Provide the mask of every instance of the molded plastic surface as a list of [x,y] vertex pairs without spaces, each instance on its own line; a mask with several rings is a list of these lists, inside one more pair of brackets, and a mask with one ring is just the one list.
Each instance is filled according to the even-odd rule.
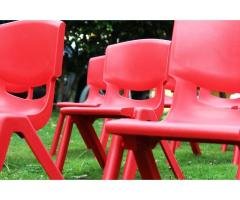
[[105,56],[100,56],[96,57],[90,58],[88,68],[88,73],[87,84],[91,86],[92,85],[100,89],[106,89],[106,85],[103,81],[103,73],[105,60]]
[[[63,52],[65,23],[58,21],[19,21],[0,25],[0,114],[0,119],[1,123],[0,130],[0,168],[3,165],[10,140],[11,135],[15,132],[21,133],[50,178],[55,179],[62,179],[62,175],[54,164],[39,138],[36,131],[44,126],[51,117],[54,94],[54,87],[56,78],[60,76],[61,72]],[[14,96],[8,93],[7,89],[13,92],[20,91],[27,91],[32,92],[33,88],[42,85],[46,85],[46,95],[39,99],[33,99],[31,94],[25,99]]]
[[172,74],[190,81],[200,87],[206,88],[217,91],[234,92],[240,92],[240,78],[239,80],[240,64],[239,56],[240,46],[240,28],[238,20],[232,21],[227,20],[225,21],[194,21],[177,21],[174,26],[174,32],[172,40],[171,54],[172,58],[170,61],[170,68]]
[[[42,21],[18,21],[13,23],[9,23],[1,25],[1,29],[0,36],[1,40],[0,59],[1,63],[0,74],[0,79],[10,83],[21,85],[34,86],[40,86],[48,82],[52,77],[56,77],[60,76],[61,72],[62,61],[58,58],[62,57],[62,52],[57,50],[59,46],[64,44],[60,41],[60,37],[65,33],[55,28],[57,23],[61,24],[60,22]],[[26,79],[26,74],[32,78],[30,79]],[[45,24],[43,29],[42,23]]]
[[108,46],[106,50],[106,64],[104,76],[104,80],[109,83],[116,85],[120,88],[128,89],[138,91],[142,91],[154,88],[155,87],[162,83],[162,81],[166,80],[167,64],[168,60],[165,58],[168,58],[170,41],[165,40],[151,39],[147,39],[143,40],[138,40],[125,42]]

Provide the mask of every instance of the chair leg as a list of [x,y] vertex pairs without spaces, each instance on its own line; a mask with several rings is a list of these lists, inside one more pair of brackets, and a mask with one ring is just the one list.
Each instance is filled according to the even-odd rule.
[[[240,180],[240,159],[238,163],[238,168],[236,176],[237,181],[238,180]],[[238,150],[240,147],[240,145],[238,145]]]
[[180,141],[176,141],[176,148],[180,148],[181,146],[181,142]]
[[181,145],[181,142],[179,141],[170,141],[170,147],[172,150],[174,154],[175,154],[177,147],[178,149]]
[[92,125],[93,120],[84,118],[77,117],[79,118],[74,119],[75,124],[76,123],[80,133],[83,139],[87,145],[88,146],[91,148],[101,168],[104,168],[106,163],[106,155],[105,151],[102,146],[98,137]]
[[56,128],[54,134],[51,147],[50,151],[50,155],[52,156],[56,154],[56,152],[58,145],[60,137],[61,134],[64,121],[64,119],[65,115],[63,115],[60,111],[59,116]]
[[161,177],[158,171],[157,165],[156,165],[154,157],[151,149],[146,147],[143,146],[145,145],[141,145],[141,146],[139,149],[133,150],[137,165],[142,178],[143,179],[149,180],[150,179],[161,179]]
[[[192,151],[195,155],[201,155],[201,150],[198,143],[192,142],[190,142],[190,144]],[[176,149],[179,147],[180,147],[181,144],[180,141],[171,141],[170,144],[170,146],[174,154],[175,154]]]
[[172,170],[174,174],[177,179],[184,179],[184,176],[182,171],[173,153],[170,148],[170,147],[167,141],[163,140],[161,140],[160,143],[161,146],[165,155]]
[[66,119],[66,125],[63,132],[62,139],[60,145],[59,151],[57,155],[56,161],[56,165],[61,172],[63,169],[64,164],[66,157],[68,148],[71,135],[72,131],[73,122],[71,116],[67,116]]
[[177,141],[170,141],[170,145],[169,143],[171,149],[173,152],[175,154],[177,146]]
[[105,118],[104,121],[102,128],[101,134],[100,137],[100,141],[104,149],[106,150],[107,145],[109,137],[109,135],[107,131],[106,133],[105,124],[106,122],[110,120],[111,119]]
[[233,164],[238,165],[239,162],[240,152],[239,146],[235,145],[234,146],[233,159],[232,163],[233,161]]
[[137,166],[133,151],[131,150],[129,150],[127,156],[124,168],[123,175],[123,179],[126,180],[130,180],[135,178],[137,169]]
[[103,172],[103,176],[102,179],[107,180],[109,180],[118,179],[119,171],[120,171],[121,163],[123,155],[123,142],[122,137],[115,135],[113,135],[110,147],[107,158],[105,167]]
[[190,144],[192,151],[195,155],[201,155],[201,150],[199,144],[195,142],[190,142]]
[[86,127],[85,129],[84,125],[86,122],[79,121],[79,119],[75,119],[74,122],[76,125],[78,129],[80,135],[84,141],[86,145],[87,148],[90,149],[91,149],[91,148],[93,144],[92,145],[92,140],[89,138],[91,137],[87,132]]
[[226,152],[227,150],[228,145],[226,144],[222,144],[221,146],[221,150],[222,152]]
[[11,133],[5,131],[1,131],[0,134],[0,139],[1,143],[0,150],[0,171],[2,170],[6,156],[9,145],[11,138]]
[[50,179],[53,179],[58,180],[63,179],[63,177],[61,173],[52,160],[49,153],[48,152],[45,148],[43,144],[37,134],[33,127],[29,126],[28,126],[26,130],[23,133],[24,136],[27,143],[31,149],[37,159],[44,169],[48,175]]

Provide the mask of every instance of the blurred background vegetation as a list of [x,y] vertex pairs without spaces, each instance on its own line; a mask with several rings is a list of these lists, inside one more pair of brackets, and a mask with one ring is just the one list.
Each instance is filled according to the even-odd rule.
[[[57,84],[56,95],[55,101],[73,101],[78,102],[82,92],[86,85],[87,66],[89,58],[96,56],[103,55],[107,46],[116,43],[135,39],[152,38],[171,39],[173,25],[173,21],[160,21],[156,20],[152,21],[130,21],[132,20],[124,21],[106,21],[70,20],[63,20],[66,24],[64,58],[63,67],[63,73]],[[5,23],[10,22],[9,20],[1,20],[0,23]]]

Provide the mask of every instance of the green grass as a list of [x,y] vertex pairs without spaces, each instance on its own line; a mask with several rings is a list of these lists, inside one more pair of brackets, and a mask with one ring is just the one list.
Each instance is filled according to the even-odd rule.
[[[196,156],[192,154],[190,146],[188,143],[182,143],[182,146],[176,152],[176,156],[185,175],[186,179],[191,179],[195,180],[204,179],[219,180],[234,179],[236,173],[237,167],[231,164],[232,158],[232,147],[225,153],[220,152],[220,145],[214,144],[201,144],[202,154],[201,156]],[[15,134],[12,138],[6,161],[6,165],[0,173],[0,179],[5,180],[9,179],[14,180],[26,179],[30,180],[49,179],[36,160],[31,151],[24,141]],[[74,126],[66,162],[63,171],[65,179],[75,180],[80,179],[101,179],[102,171],[90,150],[87,150],[76,128]],[[39,134],[47,149],[49,149],[56,124],[58,113],[54,111],[52,117],[46,127],[39,131]],[[157,146],[154,151],[155,158],[159,167],[162,179],[175,179],[167,164],[161,148]],[[94,126],[99,133],[103,121],[99,120],[95,122]],[[140,179],[139,173],[136,179]]]

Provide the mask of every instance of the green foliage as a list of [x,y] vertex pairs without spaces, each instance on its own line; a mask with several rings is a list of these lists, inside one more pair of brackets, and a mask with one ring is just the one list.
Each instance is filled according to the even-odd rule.
[[129,40],[137,39],[150,38],[154,38],[171,39],[172,29],[173,25],[173,21],[65,21],[67,29],[66,30],[66,37],[65,44],[69,45],[74,47],[74,56],[78,58],[76,64],[76,68],[70,70],[76,71],[80,70],[87,65],[89,58],[94,56],[103,55],[106,47],[110,44],[112,44]]

